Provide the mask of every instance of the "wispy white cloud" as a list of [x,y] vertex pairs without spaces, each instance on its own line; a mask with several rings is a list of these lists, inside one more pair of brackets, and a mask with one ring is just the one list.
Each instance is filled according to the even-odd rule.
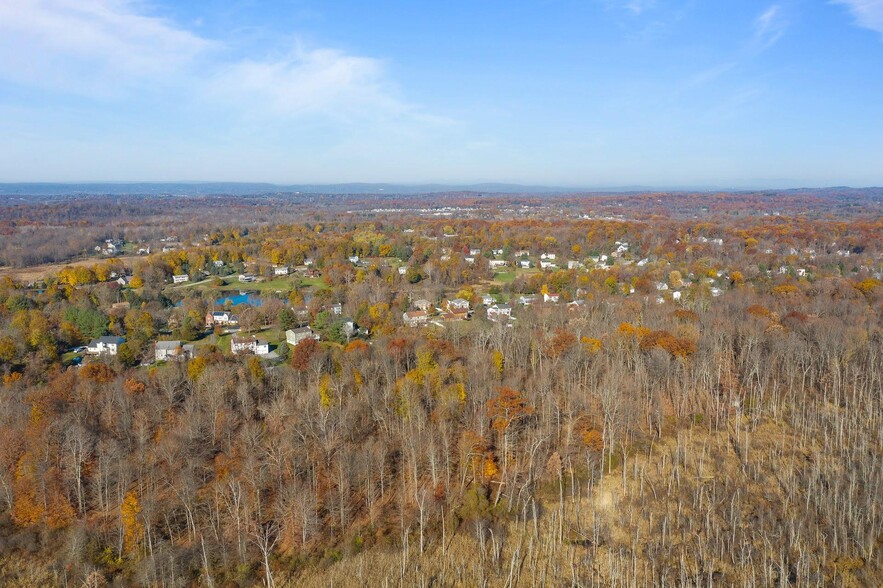
[[202,36],[166,19],[149,14],[139,0],[0,0],[0,79],[56,92],[121,101],[148,91],[168,103],[199,103],[202,107],[226,109],[226,113],[252,119],[256,112],[277,117],[323,116],[338,120],[422,117],[418,109],[400,99],[381,59],[350,54],[333,48],[295,46],[295,51],[281,57],[254,56],[234,59],[225,43]]
[[634,14],[639,15],[643,13],[647,10],[653,7],[657,0],[630,0],[625,3],[625,8]]
[[349,119],[372,113],[396,114],[406,111],[408,106],[395,97],[395,89],[385,74],[384,63],[379,59],[350,55],[334,49],[306,49],[299,47],[289,55],[275,60],[245,60],[230,64],[218,70],[207,86],[209,95],[217,96],[227,104],[237,105],[251,112],[262,112],[272,116],[300,116],[321,113],[340,119]]
[[113,86],[162,77],[181,69],[212,49],[215,43],[179,28],[161,18],[137,13],[135,4],[126,0],[4,0],[0,5],[0,75],[18,82],[90,94],[103,93]]
[[639,16],[655,6],[658,0],[604,0],[604,4],[607,9],[616,10],[622,10],[635,16]]
[[752,48],[757,51],[762,51],[774,45],[784,34],[788,26],[788,24],[781,6],[777,5],[771,5],[760,14],[754,21],[754,34],[752,42]]
[[846,6],[852,15],[857,25],[877,32],[883,34],[883,0],[832,0],[833,4],[838,4]]

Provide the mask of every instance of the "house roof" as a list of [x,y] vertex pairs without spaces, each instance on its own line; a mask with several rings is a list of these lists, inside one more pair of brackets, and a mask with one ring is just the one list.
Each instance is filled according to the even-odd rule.
[[119,345],[125,342],[125,338],[120,336],[102,336],[91,341],[88,346],[93,347],[97,346],[99,343],[107,345],[108,344],[114,344]]
[[156,341],[156,349],[165,350],[174,350],[181,346],[181,340],[175,341]]

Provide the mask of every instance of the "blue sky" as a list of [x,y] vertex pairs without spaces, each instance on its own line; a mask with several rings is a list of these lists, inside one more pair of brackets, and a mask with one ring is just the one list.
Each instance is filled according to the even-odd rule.
[[647,186],[768,187],[883,184],[883,0],[584,0],[425,2],[306,0],[1,0],[0,5],[0,181],[176,181],[183,180],[299,182],[509,182],[582,187]]

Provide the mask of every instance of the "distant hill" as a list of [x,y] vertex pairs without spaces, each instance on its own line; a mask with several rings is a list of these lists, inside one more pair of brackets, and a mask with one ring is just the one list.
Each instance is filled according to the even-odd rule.
[[0,183],[0,195],[11,196],[54,196],[88,194],[123,195],[133,194],[144,195],[179,195],[183,196],[216,194],[247,195],[290,193],[353,194],[389,193],[394,194],[414,194],[463,191],[495,193],[552,193],[573,192],[573,188],[494,183],[463,185],[429,184],[412,185],[381,183],[303,184],[280,185],[264,183],[204,182],[156,183]]
[[496,194],[547,194],[673,192],[735,192],[782,194],[807,193],[825,197],[855,195],[877,198],[883,197],[883,187],[860,188],[842,187],[762,189],[737,189],[707,186],[660,187],[656,186],[568,187],[512,184],[508,183],[444,184],[346,183],[334,184],[286,184],[231,182],[155,182],[112,183],[94,182],[90,183],[0,183],[0,197],[91,195],[145,195],[190,196],[220,195],[247,196],[300,193],[305,194],[385,194],[417,195],[422,194],[465,192]]

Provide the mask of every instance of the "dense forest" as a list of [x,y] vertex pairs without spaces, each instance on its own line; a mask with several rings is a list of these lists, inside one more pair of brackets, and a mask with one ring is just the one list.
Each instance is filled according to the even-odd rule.
[[[77,260],[37,281],[0,277],[0,581],[9,586],[348,586],[869,586],[883,584],[883,225],[878,194],[782,194],[509,195],[446,194],[431,201],[421,196],[135,198],[103,197],[24,201],[0,210],[4,238],[0,253],[9,266]],[[273,354],[236,353],[233,344],[242,335],[268,338]],[[124,341],[112,355],[87,356],[81,350],[103,336]],[[194,346],[182,361],[158,359],[163,340]],[[239,316],[234,329],[205,320],[221,308]],[[51,229],[55,252],[27,257],[39,241]],[[285,335],[296,328],[316,334],[294,344]],[[95,252],[111,243],[132,257]],[[89,212],[108,198],[120,204]]]

